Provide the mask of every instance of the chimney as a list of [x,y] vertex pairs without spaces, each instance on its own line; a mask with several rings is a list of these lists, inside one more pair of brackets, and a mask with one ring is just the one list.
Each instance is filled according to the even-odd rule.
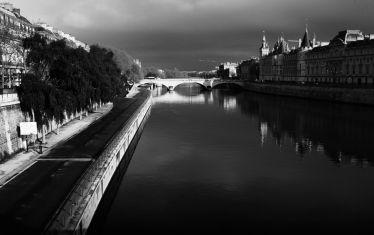
[[20,16],[20,8],[13,8],[13,13],[18,16]]

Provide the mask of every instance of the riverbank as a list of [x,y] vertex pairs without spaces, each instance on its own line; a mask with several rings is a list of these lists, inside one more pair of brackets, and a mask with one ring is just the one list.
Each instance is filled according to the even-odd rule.
[[82,120],[76,119],[71,121],[61,127],[58,135],[56,132],[52,132],[46,135],[46,143],[43,147],[43,153],[40,152],[39,148],[30,148],[29,151],[23,151],[16,154],[9,159],[5,161],[0,164],[0,186],[1,186],[14,177],[29,166],[33,164],[38,158],[48,153],[52,149],[58,145],[71,138],[75,135],[79,133],[104,116],[112,109],[113,105],[112,103],[107,103],[109,104],[104,105],[86,116]]
[[0,223],[5,231],[15,231],[21,233],[40,233],[44,232],[51,233],[73,233],[74,231],[84,234],[88,227],[106,189],[127,150],[130,143],[149,113],[152,101],[149,90],[137,94],[132,98],[122,98],[116,99],[110,112],[73,137],[55,147],[39,158],[23,171],[0,188]]
[[337,87],[312,86],[302,85],[291,85],[287,84],[265,83],[257,83],[252,82],[248,83],[243,83],[243,89],[251,91],[261,93],[276,95],[286,96],[319,100],[337,102],[348,103],[353,104],[374,105],[374,89],[370,88],[365,88]]

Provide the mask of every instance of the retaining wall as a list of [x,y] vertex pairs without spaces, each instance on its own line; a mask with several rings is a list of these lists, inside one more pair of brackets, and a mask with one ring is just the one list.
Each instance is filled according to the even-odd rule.
[[146,119],[150,111],[152,102],[150,92],[147,92],[147,97],[135,112],[131,114],[131,118],[127,122],[117,133],[106,147],[97,160],[91,164],[74,188],[47,227],[46,233],[64,233],[85,234],[91,222],[95,212],[113,176],[121,162],[131,142],[136,134],[138,129]]
[[12,105],[0,106],[0,162],[5,159],[10,157],[12,153],[19,151],[22,147],[22,139],[18,135],[18,127],[20,122],[24,121],[24,117],[21,111],[19,104],[14,104]]
[[374,105],[374,89],[370,88],[357,88],[325,87],[310,86],[296,85],[274,84],[258,83],[245,83],[243,86],[246,90],[263,93],[277,95],[296,97],[337,102],[341,102],[355,104]]
[[[20,107],[20,102],[17,94],[12,90],[6,89],[0,92],[0,162],[6,159],[11,157],[11,155],[27,147],[26,146],[23,140],[19,136],[19,123],[26,121],[26,118],[22,111]],[[56,122],[53,119],[45,129],[46,135],[50,133],[57,130],[58,126]],[[75,119],[80,117],[79,113],[68,116],[67,114],[65,120],[60,126],[66,124]],[[38,137],[42,136],[42,132],[39,132]],[[97,106],[95,104],[95,109]],[[85,112],[87,116],[87,112]]]

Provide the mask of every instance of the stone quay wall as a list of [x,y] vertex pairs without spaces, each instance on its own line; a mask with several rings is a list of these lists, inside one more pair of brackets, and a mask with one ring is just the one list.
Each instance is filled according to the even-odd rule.
[[243,88],[250,91],[269,94],[294,97],[328,101],[337,102],[341,102],[353,104],[374,105],[374,88],[342,87],[328,87],[318,86],[296,85],[277,84],[257,83],[244,83]]
[[22,115],[20,106],[18,101],[18,104],[4,105],[0,107],[0,162],[10,157],[14,153],[19,151],[22,147],[22,139],[18,136],[19,123],[25,120],[23,113]]
[[101,200],[111,180],[122,160],[131,142],[135,136],[138,130],[147,118],[150,112],[152,104],[152,99],[150,91],[143,91],[147,93],[144,101],[131,115],[131,117],[123,127],[116,134],[104,150],[96,161],[92,164],[79,181],[54,217],[46,229],[46,234],[65,233],[84,234],[86,233]]
[[[16,153],[26,148],[26,141],[19,136],[19,123],[27,121],[27,118],[22,111],[20,107],[20,102],[17,94],[14,90],[10,89],[4,89],[0,91],[0,162],[4,161],[12,156],[12,154]],[[64,122],[60,124],[60,126],[64,125],[77,118],[80,118],[83,114],[88,115],[88,111],[85,111],[81,114],[77,113],[65,116]],[[47,134],[57,130],[59,125],[53,120],[50,121],[48,126],[45,127],[45,134]],[[38,137],[42,137],[42,133],[39,130]],[[95,105],[95,109],[101,106],[101,104]]]

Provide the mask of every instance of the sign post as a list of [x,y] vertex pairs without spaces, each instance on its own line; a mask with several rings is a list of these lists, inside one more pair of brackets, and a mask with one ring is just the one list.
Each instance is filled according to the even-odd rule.
[[37,135],[37,123],[35,122],[21,122],[20,125],[20,135],[26,137],[26,143],[27,153],[28,151],[29,144],[29,140],[28,136]]

